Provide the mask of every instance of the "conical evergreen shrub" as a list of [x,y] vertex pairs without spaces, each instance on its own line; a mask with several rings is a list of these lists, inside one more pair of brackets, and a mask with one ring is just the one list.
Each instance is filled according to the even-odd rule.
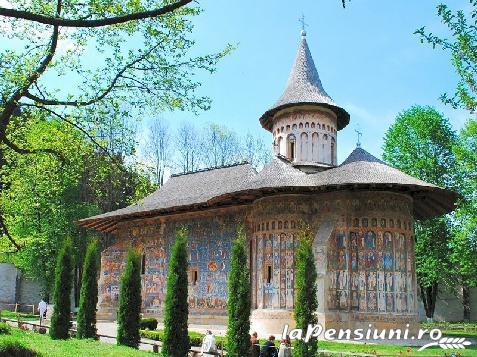
[[77,338],[96,338],[96,309],[98,298],[98,284],[97,280],[98,276],[99,262],[97,241],[93,240],[88,246],[86,252],[83,267],[83,272],[81,284],[79,308],[77,320]]
[[167,288],[165,300],[164,323],[164,339],[161,353],[165,357],[186,357],[188,353],[190,346],[188,334],[188,279],[187,274],[188,270],[187,249],[187,230],[181,227],[176,234],[176,239],[172,248],[167,277]]
[[49,334],[52,339],[67,339],[69,336],[69,330],[71,326],[70,317],[71,319],[71,293],[73,276],[72,273],[73,264],[72,259],[72,244],[70,239],[66,239],[63,244],[58,253],[55,271],[55,276],[53,298],[54,309],[51,319]]
[[[317,275],[315,261],[312,248],[313,236],[308,226],[303,224],[298,233],[298,242],[295,253],[296,260],[295,275],[295,292],[296,296],[294,314],[297,328],[307,332],[308,324],[315,325],[317,322],[316,312],[318,307],[317,296],[317,288],[316,283]],[[315,357],[318,347],[317,339],[312,338],[306,343],[303,341],[298,341],[293,351],[293,355],[299,357]]]
[[139,253],[132,248],[130,248],[127,256],[125,270],[121,278],[119,299],[118,316],[117,344],[129,346],[135,348],[139,348],[140,338],[139,332],[140,322],[140,314],[142,301],[141,296],[141,257]]
[[250,312],[251,308],[250,291],[250,274],[248,266],[246,264],[247,259],[246,250],[246,237],[244,229],[241,224],[238,228],[237,237],[232,245],[230,263],[230,271],[228,279],[228,291],[227,308],[228,314],[227,337],[227,354],[233,356],[241,356],[245,357],[250,355]]

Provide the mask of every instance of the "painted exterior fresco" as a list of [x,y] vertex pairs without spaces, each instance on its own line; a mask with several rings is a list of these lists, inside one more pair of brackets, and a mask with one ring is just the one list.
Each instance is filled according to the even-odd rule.
[[[335,232],[329,243],[328,258],[328,269],[330,280],[330,284],[328,292],[328,309],[333,310],[353,310],[361,312],[384,313],[415,313],[413,286],[414,285],[412,259],[411,260],[413,246],[412,237],[401,228],[394,232],[386,231],[386,219],[381,219],[381,228],[373,227],[368,227],[368,218],[363,218],[362,223],[365,233],[356,230],[347,232],[341,231]],[[389,220],[389,224],[394,229],[394,220]]]
[[[149,222],[145,225],[136,225],[132,224],[125,226],[120,236],[108,247],[101,254],[101,274],[99,282],[99,313],[113,313],[118,302],[120,274],[124,270],[125,260],[129,243],[143,253],[144,264],[142,278],[142,312],[149,315],[162,315],[166,289],[166,281],[169,258],[176,231],[179,227],[184,226],[188,228],[189,236],[188,244],[189,260],[189,307],[191,312],[197,314],[212,313],[225,314],[227,291],[227,275],[230,269],[229,258],[232,241],[236,235],[237,221],[240,215],[225,215],[193,218],[186,220],[174,220],[163,222],[158,220]],[[197,281],[194,281],[194,270],[196,273]]]

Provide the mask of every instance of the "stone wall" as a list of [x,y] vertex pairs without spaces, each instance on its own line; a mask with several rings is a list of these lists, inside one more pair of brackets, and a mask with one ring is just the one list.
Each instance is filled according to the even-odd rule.
[[17,281],[19,272],[14,265],[7,263],[0,263],[0,302],[12,304],[16,303],[17,293]]
[[[27,278],[22,275],[21,271],[16,268],[13,264],[5,263],[0,263],[0,304],[3,304],[3,308],[12,309],[12,306],[6,305],[8,304],[37,305],[40,299],[41,289],[39,282]],[[24,306],[19,308],[25,310]],[[27,311],[31,312],[31,307]]]

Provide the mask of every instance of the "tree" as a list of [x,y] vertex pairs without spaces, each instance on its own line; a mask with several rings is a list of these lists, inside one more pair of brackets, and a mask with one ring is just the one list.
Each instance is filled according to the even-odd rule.
[[228,292],[227,307],[228,313],[227,336],[227,353],[232,356],[248,356],[250,353],[250,338],[249,334],[250,328],[250,312],[251,308],[250,285],[250,273],[248,267],[243,263],[247,261],[246,246],[246,235],[244,231],[244,227],[240,225],[237,232],[237,236],[232,245],[230,263],[230,270],[228,280]]
[[97,281],[98,277],[99,264],[97,241],[94,240],[88,245],[84,261],[81,285],[80,300],[77,321],[77,338],[96,338],[96,307],[98,300],[98,285]]
[[[295,253],[296,261],[295,274],[295,289],[296,295],[294,312],[296,325],[296,328],[306,331],[309,324],[314,325],[317,323],[316,311],[318,307],[316,282],[317,276],[315,261],[312,248],[313,236],[309,227],[303,224],[298,233],[298,244]],[[315,356],[318,348],[317,341],[312,338],[307,344],[303,341],[298,341],[293,352],[293,356],[306,357],[310,357]]]
[[240,159],[240,144],[237,135],[233,130],[221,125],[210,123],[203,130],[202,146],[207,155],[204,155],[204,163],[206,167],[215,167],[233,164],[238,162]]
[[[453,148],[456,136],[447,119],[431,107],[415,106],[398,114],[394,123],[387,131],[385,135],[383,149],[383,159],[390,164],[408,174],[441,187],[454,187],[455,183],[454,171],[455,163]],[[428,319],[433,319],[435,303],[440,282],[452,284],[452,281],[447,279],[449,268],[449,245],[450,233],[449,220],[441,217],[429,220],[416,222],[415,230],[416,248],[416,266],[417,280]]]
[[254,136],[250,133],[247,133],[243,140],[243,146],[242,155],[244,160],[250,163],[253,167],[257,168],[261,168],[266,164],[271,161],[271,149],[264,142],[259,136]]
[[[132,1],[112,0],[85,2],[77,0],[69,1],[30,0],[18,2],[8,2],[13,8],[0,7],[0,15],[3,21],[1,38],[2,44],[15,43],[14,47],[0,51],[0,146],[0,150],[8,148],[22,155],[43,154],[53,156],[65,162],[62,151],[43,144],[32,146],[16,140],[17,135],[24,127],[31,113],[51,116],[77,129],[114,163],[116,157],[109,152],[112,142],[104,143],[102,139],[112,131],[129,131],[128,121],[141,117],[145,110],[152,109],[207,110],[210,106],[210,98],[195,95],[200,83],[194,80],[194,74],[199,71],[214,72],[218,61],[232,50],[230,46],[217,53],[191,57],[189,53],[195,42],[189,38],[193,28],[190,18],[200,13],[200,9],[192,4],[191,0],[168,1],[160,5],[154,0]],[[14,243],[14,237],[9,233],[0,210],[0,232]],[[115,135],[121,148],[130,144],[121,140],[121,135]],[[60,88],[47,78],[59,77]],[[90,64],[89,58],[94,58],[94,65]]]
[[164,178],[165,168],[170,164],[172,152],[170,128],[169,128],[168,122],[161,118],[157,118],[152,120],[149,130],[149,134],[146,152],[148,153],[153,162],[154,175],[155,181],[158,186],[162,186],[164,182]]
[[51,325],[49,331],[51,338],[56,339],[67,339],[69,336],[69,329],[71,325],[70,319],[71,309],[72,271],[73,266],[72,257],[72,244],[70,239],[66,239],[64,242],[62,247],[59,252],[55,272],[55,280],[53,298],[54,308],[51,320]]
[[130,248],[127,256],[125,269],[121,278],[120,287],[118,313],[117,345],[124,345],[135,348],[139,348],[140,338],[139,332],[140,324],[140,316],[142,300],[141,295],[141,257],[139,253],[132,248]]
[[176,140],[178,168],[183,173],[194,171],[200,168],[201,164],[201,154],[203,151],[198,130],[193,124],[186,122],[182,122],[177,131]]
[[164,339],[162,349],[162,355],[165,357],[183,357],[187,356],[190,346],[188,334],[188,288],[187,231],[185,228],[180,228],[176,234],[176,239],[172,248],[171,256],[168,269],[166,287],[165,307],[164,312]]
[[477,171],[477,120],[471,118],[459,133],[458,139],[455,146],[456,163],[456,175],[458,182],[457,186],[462,196],[455,214],[453,222],[453,238],[450,244],[452,251],[451,257],[453,269],[462,286],[463,308],[463,314],[464,320],[470,320],[470,288],[477,286]]
[[476,111],[477,107],[477,28],[476,24],[477,12],[477,0],[470,0],[471,9],[469,11],[461,10],[454,12],[446,5],[441,3],[437,7],[437,13],[443,23],[448,27],[451,38],[442,38],[430,32],[426,32],[426,28],[422,27],[416,30],[415,34],[419,35],[421,42],[431,44],[434,48],[439,47],[450,53],[452,59],[452,63],[460,79],[454,93],[450,95],[446,93],[441,96],[441,100],[455,108],[462,108],[472,112]]

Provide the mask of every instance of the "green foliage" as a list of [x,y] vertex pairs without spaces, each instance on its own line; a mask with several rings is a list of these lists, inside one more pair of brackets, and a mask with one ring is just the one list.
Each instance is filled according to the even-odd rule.
[[[163,342],[164,340],[164,330],[140,330],[140,333],[141,337]],[[197,347],[202,345],[202,340],[203,342],[204,335],[200,333],[192,331],[189,331],[188,333],[190,344],[191,346],[195,346]],[[220,338],[219,336],[215,338],[218,343],[220,339]],[[221,341],[222,343],[223,341],[223,337]]]
[[40,357],[41,355],[30,349],[26,347],[24,343],[17,339],[9,337],[11,338],[3,339],[0,342],[0,356],[11,357],[19,356],[24,357]]
[[[383,158],[386,162],[410,175],[442,187],[452,187],[456,186],[455,168],[456,162],[453,148],[456,141],[456,136],[447,119],[432,107],[414,106],[409,109],[399,113],[394,123],[386,133],[383,148]],[[425,221],[418,221],[415,225],[415,238],[416,242],[415,253],[417,278],[427,316],[432,319],[434,311],[438,285],[441,281],[450,286],[455,285],[457,281],[451,278],[449,241],[450,237],[450,224],[448,219],[440,217]]]
[[227,310],[228,314],[227,335],[227,350],[230,355],[237,356],[246,356],[250,354],[250,312],[251,308],[250,291],[250,273],[248,267],[244,264],[247,260],[246,247],[246,236],[243,225],[239,225],[237,232],[237,236],[232,245],[230,261],[230,270],[228,278],[228,289]]
[[130,248],[127,257],[125,269],[121,279],[120,288],[118,314],[118,320],[117,341],[118,345],[126,345],[134,348],[138,348],[140,340],[139,331],[141,304],[142,304],[141,291],[141,255],[132,248]]
[[450,53],[452,59],[451,62],[460,79],[454,93],[450,95],[446,93],[441,96],[441,100],[445,103],[451,105],[455,108],[462,108],[474,112],[477,108],[477,33],[476,20],[477,14],[477,0],[470,0],[470,8],[465,10],[452,11],[446,4],[442,4],[437,5],[437,11],[442,23],[448,27],[451,38],[443,38],[430,32],[427,32],[424,26],[415,31],[415,34],[419,35],[421,43],[425,42],[429,44],[434,48],[439,47]]
[[158,320],[154,318],[142,318],[140,321],[140,329],[143,330],[147,330],[145,329],[152,330],[156,330],[158,324]]
[[88,245],[83,266],[83,272],[81,284],[79,310],[77,320],[77,338],[96,338],[96,307],[98,299],[98,282],[97,284],[99,265],[99,261],[97,241],[94,240]]
[[460,278],[462,285],[473,287],[477,286],[477,119],[469,119],[465,125],[459,133],[458,139],[454,149],[457,163],[456,167],[458,184],[458,189],[462,196],[459,206],[454,217],[453,232],[453,238],[451,242],[452,253],[451,258],[453,265],[453,269]]
[[[308,226],[302,225],[298,233],[298,244],[295,253],[296,260],[295,275],[295,302],[294,315],[297,328],[303,329],[303,332],[307,330],[309,324],[315,325],[317,322],[316,311],[318,307],[316,282],[317,276],[315,261],[312,248],[313,236]],[[307,344],[302,341],[297,342],[296,346],[293,351],[293,356],[306,357],[315,356],[318,347],[316,339],[311,339]]]
[[13,327],[11,336],[0,336],[0,356],[5,357],[10,357],[30,356],[19,353],[17,354],[3,354],[4,348],[9,345],[17,345],[35,352],[36,356],[53,357],[87,356],[104,357],[120,356],[123,357],[140,357],[138,356],[152,357],[151,352],[136,350],[126,346],[119,346],[106,342],[102,342],[91,339],[82,339],[52,340],[49,336],[30,331],[21,330]]
[[10,334],[11,332],[11,327],[5,322],[0,322],[0,335]]
[[162,355],[165,357],[186,357],[189,350],[190,344],[188,333],[188,278],[187,273],[188,269],[187,250],[187,230],[181,227],[176,234],[176,239],[172,248],[171,257],[169,263],[167,278],[164,317],[164,339],[162,349]]
[[427,106],[414,106],[397,114],[395,121],[387,131],[385,135],[383,147],[383,158],[386,162],[410,175],[442,187],[453,187],[455,181],[452,170],[455,165],[455,159],[453,151],[456,135],[447,119],[434,108]]
[[72,244],[70,239],[65,239],[65,240],[58,254],[55,272],[55,279],[53,297],[54,308],[51,320],[51,325],[49,331],[50,337],[54,339],[65,339],[69,337],[69,329],[71,326],[70,317],[71,319],[71,295],[73,275],[72,276],[73,263],[72,259],[73,255],[72,248]]

